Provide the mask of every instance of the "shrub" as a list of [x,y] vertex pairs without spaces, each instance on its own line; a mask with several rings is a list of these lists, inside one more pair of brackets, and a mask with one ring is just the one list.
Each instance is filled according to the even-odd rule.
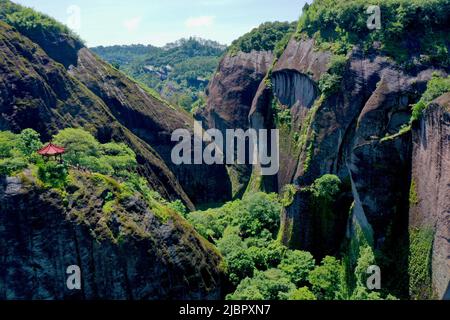
[[283,53],[285,50],[294,32],[293,30],[290,32],[286,33],[282,39],[277,43],[274,49],[274,54],[276,58],[280,58]]
[[176,212],[183,217],[186,217],[188,211],[186,207],[181,200],[177,200],[170,202],[168,205],[168,207],[172,209]]
[[311,188],[311,190],[316,198],[328,201],[333,201],[335,197],[339,194],[340,190],[341,183],[340,179],[336,175],[326,174],[316,180],[315,181]]
[[294,185],[291,184],[284,186],[282,196],[280,201],[283,206],[285,207],[289,207],[294,202],[295,198],[296,195],[298,191],[298,187]]
[[327,72],[323,74],[319,80],[319,89],[322,94],[326,97],[328,97],[339,90],[342,79],[342,76],[334,74],[331,74]]
[[42,162],[38,164],[38,178],[48,187],[59,189],[63,189],[67,185],[68,181],[68,170],[66,165],[62,164],[52,161],[45,161],[47,162]]
[[330,60],[328,67],[331,74],[334,74],[339,76],[343,76],[348,60],[346,56],[344,55],[333,55]]

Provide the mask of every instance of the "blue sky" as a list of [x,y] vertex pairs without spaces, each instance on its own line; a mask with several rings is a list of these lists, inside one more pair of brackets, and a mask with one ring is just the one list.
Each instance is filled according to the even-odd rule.
[[293,21],[298,19],[302,8],[306,0],[57,0],[12,0],[15,2],[28,6],[45,13],[70,26],[87,42],[88,46],[123,44],[151,44],[160,46],[184,37],[197,36],[218,41],[224,44],[229,44],[235,39],[265,21]]

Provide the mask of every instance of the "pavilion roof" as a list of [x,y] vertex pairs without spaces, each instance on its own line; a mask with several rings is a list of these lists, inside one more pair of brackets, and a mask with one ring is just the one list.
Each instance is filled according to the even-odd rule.
[[37,151],[38,153],[39,154],[45,156],[50,156],[63,154],[65,152],[65,148],[50,143]]

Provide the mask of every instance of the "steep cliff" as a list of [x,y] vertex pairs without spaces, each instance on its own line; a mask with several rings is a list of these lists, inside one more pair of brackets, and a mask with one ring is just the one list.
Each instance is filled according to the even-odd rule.
[[417,298],[433,296],[437,298],[450,299],[450,262],[449,258],[450,246],[450,195],[449,191],[450,183],[450,93],[447,93],[434,101],[425,112],[422,118],[413,131],[412,174],[411,180],[409,225],[410,229],[410,240],[414,245],[410,253],[410,270],[414,271],[410,280],[410,290],[412,295]]
[[[120,184],[109,178],[100,175],[71,171],[72,181],[66,194],[41,187],[29,170],[16,177],[2,178],[0,185],[0,299],[31,299],[35,300],[50,299],[130,299],[134,300],[159,299],[217,299],[221,297],[222,270],[220,257],[212,246],[203,239],[181,218],[174,212],[163,206],[150,207],[140,194],[126,195],[122,193]],[[68,277],[65,269],[75,264],[81,268],[81,290],[69,290],[66,284]],[[118,195],[113,202],[108,198],[108,194]]]
[[[267,75],[267,80],[262,82],[253,101],[250,113],[250,122],[253,128],[276,128],[280,130],[280,170],[273,184],[272,178],[262,177],[264,189],[282,193],[288,184],[296,185],[296,195],[283,212],[280,239],[285,245],[313,252],[316,256],[349,254],[344,248],[363,232],[363,237],[383,258],[378,260],[384,271],[397,276],[386,276],[383,281],[385,286],[400,296],[406,296],[409,280],[407,271],[409,241],[408,222],[412,143],[410,130],[411,106],[419,100],[433,74],[437,69],[444,77],[448,69],[444,57],[441,64],[432,62],[428,59],[417,60],[417,48],[404,49],[408,63],[396,61],[379,42],[352,43],[347,54],[337,53],[335,47],[341,45],[343,41],[338,35],[325,46],[323,39],[316,35],[314,39],[299,31],[290,41]],[[327,174],[335,175],[341,179],[340,193],[329,203],[317,202],[312,189],[317,179]],[[445,272],[439,271],[435,281],[446,282]],[[354,268],[359,253],[349,257],[349,264]],[[317,7],[308,12],[315,14],[326,1],[317,1]],[[439,268],[445,268],[445,264],[440,257]],[[448,186],[442,185],[443,192],[448,193]],[[446,228],[442,221],[439,228]],[[304,28],[313,25],[305,23]],[[258,176],[258,169],[253,174]]]
[[[394,64],[384,57],[364,55],[361,50],[355,49],[348,55],[342,82],[337,93],[327,96],[320,96],[318,89],[318,81],[328,69],[331,53],[314,50],[314,40],[300,40],[292,39],[283,54],[273,68],[271,80],[273,90],[268,92],[263,88],[267,84],[261,84],[260,94],[273,95],[273,100],[289,108],[290,120],[290,127],[281,133],[286,137],[280,142],[281,164],[278,176],[278,191],[282,190],[283,186],[292,182],[301,187],[308,186],[321,176],[328,173],[336,174],[344,181],[346,190],[353,193],[352,197],[357,200],[356,207],[361,208],[375,231],[375,239],[381,239],[386,235],[387,227],[401,207],[402,199],[407,192],[407,186],[400,181],[408,181],[409,139],[408,134],[389,140],[383,138],[399,131],[409,120],[409,104],[417,101],[420,92],[431,77],[432,71],[424,69],[414,74],[407,74],[398,70]],[[259,103],[265,100],[256,95],[250,117],[258,121],[262,114],[273,116],[272,105]],[[289,210],[297,210],[289,207],[286,214],[290,216]],[[307,229],[299,226],[300,233]],[[388,186],[390,193],[383,191]],[[347,211],[336,214],[346,215]],[[285,227],[291,228],[288,222]]]
[[268,71],[273,61],[274,57],[272,53],[267,51],[254,51],[249,53],[241,52],[234,55],[228,54],[222,59],[217,72],[214,76],[208,89],[208,96],[207,105],[202,113],[206,126],[210,128],[216,128],[223,131],[227,129],[242,129],[246,130],[249,126],[248,120],[248,116],[253,98],[260,83],[263,79]]
[[[207,90],[207,106],[197,114],[196,118],[204,122],[204,126],[208,128],[215,128],[220,130],[225,134],[226,129],[241,129],[245,131],[249,128],[249,123],[248,116],[253,98],[259,85],[268,71],[274,59],[273,53],[268,51],[253,51],[249,53],[241,52],[231,54],[227,53],[220,63],[218,69],[213,78]],[[244,165],[235,165],[229,167],[230,176],[232,177],[233,189],[233,195],[241,195],[246,188],[251,171],[251,167]]]
[[[239,129],[246,130],[250,128],[249,115],[252,103],[259,86],[272,66],[278,49],[277,44],[294,30],[294,24],[285,22],[266,22],[234,41],[222,59],[206,91],[207,95],[206,105],[196,112],[195,117],[203,122],[205,128],[213,128],[218,129],[224,133],[228,129],[235,130]],[[248,185],[251,173],[251,165],[228,165],[228,170],[231,180],[233,198],[242,196]]]

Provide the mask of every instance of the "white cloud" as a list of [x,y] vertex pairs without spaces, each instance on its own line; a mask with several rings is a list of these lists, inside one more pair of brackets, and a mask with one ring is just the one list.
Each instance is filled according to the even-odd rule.
[[215,16],[200,16],[198,17],[191,17],[186,20],[185,25],[189,28],[208,27],[212,26],[214,24]]
[[142,17],[133,17],[133,18],[126,20],[123,22],[123,26],[127,29],[128,32],[133,32],[137,30],[142,20]]

